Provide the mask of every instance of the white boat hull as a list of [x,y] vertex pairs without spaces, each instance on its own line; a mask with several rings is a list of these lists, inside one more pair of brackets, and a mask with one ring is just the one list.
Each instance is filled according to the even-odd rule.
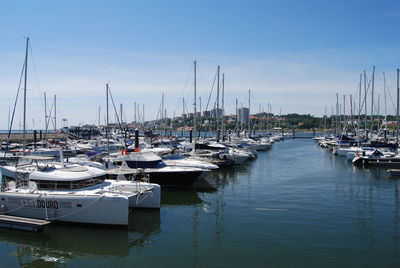
[[152,183],[141,182],[127,181],[112,181],[113,187],[116,187],[117,190],[134,194],[129,199],[129,207],[134,208],[160,208],[161,198],[161,189],[160,185]]
[[7,192],[0,192],[0,209],[1,213],[8,215],[39,219],[72,223],[105,225],[128,226],[129,201],[127,197],[119,195],[97,195],[91,194],[87,195],[57,194],[29,193]]

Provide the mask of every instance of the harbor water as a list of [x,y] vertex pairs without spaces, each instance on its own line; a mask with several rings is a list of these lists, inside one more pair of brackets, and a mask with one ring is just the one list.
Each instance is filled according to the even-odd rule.
[[344,158],[338,157],[319,147],[310,139],[293,139],[274,144],[270,151],[260,152],[258,158],[245,164],[212,172],[208,179],[216,190],[163,190],[162,195],[162,205],[160,210],[134,210],[130,215],[129,230],[119,230],[60,225],[50,225],[41,233],[31,233],[19,231],[0,230],[0,249],[1,267],[226,267],[400,267],[400,179],[390,178],[384,169],[357,169]]

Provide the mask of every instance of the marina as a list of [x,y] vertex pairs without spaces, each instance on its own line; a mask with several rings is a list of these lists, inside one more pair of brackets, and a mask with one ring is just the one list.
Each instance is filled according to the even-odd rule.
[[0,267],[56,268],[83,267],[194,267],[307,268],[311,267],[400,268],[400,40],[396,34],[400,26],[400,7],[397,1],[300,1],[240,0],[198,1],[162,0],[75,1],[36,1],[21,0],[1,2],[0,37]]
[[313,140],[306,139],[290,139],[274,144],[270,151],[260,152],[257,159],[231,168],[213,171],[208,179],[215,187],[214,191],[171,189],[162,190],[161,210],[133,210],[130,215],[128,231],[58,225],[51,225],[33,239],[31,235],[13,231],[1,230],[0,248],[4,265],[61,264],[66,267],[85,265],[105,267],[112,263],[121,267],[140,266],[162,267],[167,263],[174,263],[179,267],[193,266],[197,267],[244,266],[263,267],[267,264],[276,267],[307,267],[314,266],[335,267],[339,265],[347,267],[397,267],[400,263],[399,255],[400,245],[400,226],[399,179],[393,179],[382,169],[358,169],[346,160],[318,147]]

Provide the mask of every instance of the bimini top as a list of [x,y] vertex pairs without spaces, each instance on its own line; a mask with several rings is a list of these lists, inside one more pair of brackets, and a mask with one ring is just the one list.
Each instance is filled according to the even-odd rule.
[[56,166],[34,171],[29,175],[29,180],[40,181],[77,181],[89,179],[102,177],[106,175],[106,173],[104,170],[93,167],[88,166],[86,167],[78,165],[70,165],[64,166],[60,165],[56,165]]
[[127,161],[149,162],[160,161],[162,160],[158,155],[151,151],[143,151],[139,152],[132,152],[125,156],[124,159]]

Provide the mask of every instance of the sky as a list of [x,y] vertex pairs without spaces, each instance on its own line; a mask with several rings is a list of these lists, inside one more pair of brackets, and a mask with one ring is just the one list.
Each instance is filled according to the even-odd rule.
[[[134,102],[145,105],[145,120],[156,119],[163,94],[168,117],[182,114],[182,97],[191,112],[193,108],[193,61],[197,60],[197,96],[201,98],[203,111],[212,90],[209,108],[215,104],[216,89],[212,87],[217,65],[221,65],[221,76],[225,73],[225,113],[235,113],[235,99],[240,106],[248,106],[247,90],[251,90],[251,112],[266,111],[269,102],[275,114],[299,113],[323,116],[326,107],[329,116],[336,104],[336,92],[342,100],[346,94],[346,112],[349,113],[349,97],[351,93],[358,106],[359,75],[365,70],[369,80],[372,75],[372,67],[376,65],[375,82],[375,101],[380,94],[380,113],[384,112],[383,72],[385,72],[387,85],[387,112],[393,114],[394,109],[390,95],[394,101],[396,94],[396,70],[399,66],[400,46],[400,1],[304,0],[245,0],[191,1],[187,0],[105,1],[44,1],[0,0],[0,129],[7,129],[10,112],[13,108],[25,55],[25,37],[30,36],[27,96],[27,129],[44,129],[44,103],[43,96],[46,91],[48,107],[52,104],[53,95],[57,96],[57,126],[64,117],[70,125],[98,123],[100,106],[100,122],[105,123],[105,86],[108,82],[116,106],[123,105],[124,117],[129,121],[134,120]],[[22,129],[22,93],[17,103],[13,129]],[[110,103],[110,117],[113,118],[113,109]],[[372,107],[367,99],[367,108]]]

